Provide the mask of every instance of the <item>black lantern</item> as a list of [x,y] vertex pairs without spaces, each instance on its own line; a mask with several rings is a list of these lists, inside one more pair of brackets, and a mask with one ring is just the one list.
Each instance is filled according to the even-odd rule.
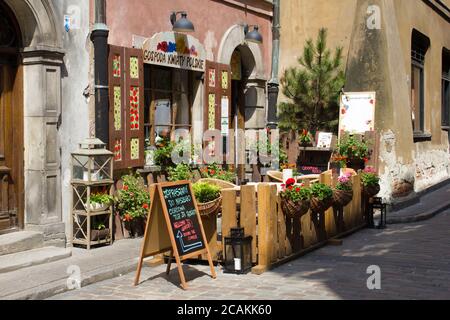
[[[187,18],[187,13],[183,11],[178,11],[180,12],[172,12],[170,18],[171,23],[173,27],[173,31],[178,32],[193,32],[195,31],[193,23],[189,20]],[[181,18],[177,20],[176,18],[177,14],[181,14]]]
[[[378,229],[382,229],[386,228],[386,204],[384,203],[383,202],[381,197],[372,197],[369,204],[370,212],[370,219],[369,223],[370,227],[376,228]],[[374,218],[375,210],[376,210],[380,212],[380,216],[379,220],[375,223]]]
[[237,228],[231,228],[230,235],[229,237],[225,237],[224,268],[224,272],[227,273],[244,274],[250,271],[252,264],[252,236],[245,236],[244,232],[244,228],[235,227]]

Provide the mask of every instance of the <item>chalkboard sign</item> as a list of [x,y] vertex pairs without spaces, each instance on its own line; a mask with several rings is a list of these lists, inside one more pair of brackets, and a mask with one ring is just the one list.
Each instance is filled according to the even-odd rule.
[[207,254],[208,260],[210,266],[212,277],[216,279],[216,275],[212,261],[203,226],[191,185],[190,181],[180,181],[178,182],[171,182],[154,184],[150,186],[150,192],[151,202],[139,261],[134,284],[138,285],[143,263],[143,259],[161,253],[170,251],[166,273],[169,274],[173,256],[177,263],[182,287],[186,290],[187,286],[180,260],[193,258],[199,255]]
[[199,222],[193,196],[192,196],[189,184],[185,184],[183,185],[176,185],[161,187],[164,200],[166,205],[170,220],[170,226],[174,235],[179,255],[182,256],[192,252],[201,250],[205,248],[205,245],[202,238]]

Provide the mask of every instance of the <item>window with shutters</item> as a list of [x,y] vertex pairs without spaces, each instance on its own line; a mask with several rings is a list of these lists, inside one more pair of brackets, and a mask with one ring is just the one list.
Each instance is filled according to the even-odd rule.
[[144,83],[145,97],[145,133],[146,147],[153,146],[162,139],[173,139],[174,133],[176,129],[185,129],[191,131],[192,89],[191,91],[194,72],[185,70],[146,64],[144,67],[145,79]]

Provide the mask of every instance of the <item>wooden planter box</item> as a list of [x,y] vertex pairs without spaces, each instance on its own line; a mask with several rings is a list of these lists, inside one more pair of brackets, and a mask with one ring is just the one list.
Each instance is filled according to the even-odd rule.
[[108,238],[110,234],[110,229],[108,228],[104,228],[106,229],[98,230],[91,230],[91,241],[95,241],[107,239]]

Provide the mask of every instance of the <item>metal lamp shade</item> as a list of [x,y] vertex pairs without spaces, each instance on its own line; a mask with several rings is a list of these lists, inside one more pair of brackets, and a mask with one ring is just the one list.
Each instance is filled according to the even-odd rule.
[[180,19],[174,22],[173,27],[173,31],[178,32],[193,32],[195,31],[194,26],[191,21],[190,22],[187,18],[187,14],[183,13]]
[[246,34],[245,39],[245,40],[249,42],[253,42],[259,44],[261,44],[263,41],[262,35],[260,34],[258,30],[258,26],[254,26],[254,29]]

